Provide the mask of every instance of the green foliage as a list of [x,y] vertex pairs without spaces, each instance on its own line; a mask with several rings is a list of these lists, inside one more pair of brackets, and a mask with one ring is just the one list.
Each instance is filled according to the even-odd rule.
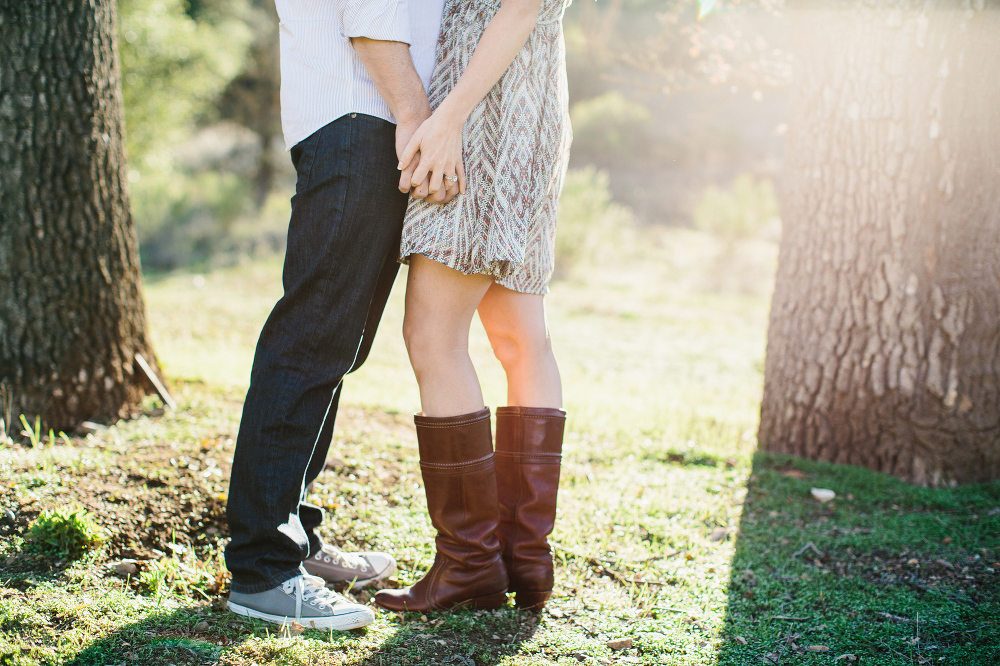
[[[242,17],[247,11],[247,0],[222,0],[198,3],[198,11],[190,15],[185,0],[119,0],[120,22],[119,48],[122,64],[132,209],[137,223],[144,264],[162,267],[175,266],[180,255],[191,252],[183,257],[184,263],[199,256],[198,248],[211,247],[235,216],[232,175],[217,173],[204,177],[186,172],[176,161],[176,147],[193,137],[197,123],[216,116],[215,102],[243,64],[252,35]],[[157,243],[165,244],[160,253],[170,254],[168,261],[157,261],[156,252],[149,256]],[[213,179],[224,187],[217,191],[204,180]],[[221,227],[212,216],[221,211]]]
[[590,166],[584,168],[571,170],[567,173],[559,206],[556,242],[556,268],[561,274],[565,274],[582,261],[592,259],[604,244],[613,242],[613,233],[631,224],[632,218],[628,209],[613,202],[607,173]]
[[773,183],[768,178],[758,180],[749,174],[741,174],[727,190],[714,185],[707,186],[693,212],[694,225],[697,229],[708,232],[727,240],[737,240],[749,238],[759,233],[778,218],[778,203]]
[[598,96],[576,103],[571,110],[574,138],[573,148],[577,155],[589,158],[599,158],[602,163],[618,158],[628,158],[642,152],[647,142],[648,130],[651,119],[650,111],[642,104],[626,97],[616,89]]
[[211,599],[210,593],[217,593],[224,581],[228,580],[229,574],[225,567],[223,551],[219,549],[209,557],[203,559],[199,557],[189,548],[172,543],[168,545],[173,555],[158,561],[148,561],[140,575],[140,581],[145,589],[158,598],[176,595],[184,597],[195,596]]
[[171,150],[178,140],[187,136],[198,118],[210,113],[214,100],[229,80],[238,72],[250,39],[249,31],[235,16],[211,22],[193,20],[186,12],[186,3],[182,0],[120,0],[119,47],[123,73],[123,93],[126,111],[127,144],[131,170],[140,174],[147,170],[169,170],[172,161]]
[[93,548],[101,544],[106,538],[91,516],[83,509],[58,508],[54,510],[44,512],[28,527],[27,540],[34,549],[44,554],[71,559],[77,559]]

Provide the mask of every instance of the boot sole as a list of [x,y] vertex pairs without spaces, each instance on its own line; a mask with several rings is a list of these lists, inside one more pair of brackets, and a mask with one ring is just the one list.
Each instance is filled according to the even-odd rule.
[[547,591],[515,591],[514,595],[515,607],[521,610],[541,610],[551,595],[551,590]]
[[390,605],[384,605],[376,595],[374,602],[379,607],[392,612],[433,612],[454,610],[462,608],[470,608],[476,610],[495,610],[500,608],[506,604],[507,598],[507,592],[501,592],[490,595],[466,600],[459,602],[448,608],[413,609],[409,608],[395,608]]
[[246,606],[227,601],[227,608],[232,612],[238,615],[257,619],[282,626],[287,626],[295,622],[306,628],[328,630],[330,629],[344,631],[366,626],[374,622],[374,614],[369,608],[363,608],[357,611],[335,616],[317,617],[305,617],[297,620],[291,617],[266,613]]
[[455,607],[470,607],[476,610],[496,610],[506,604],[507,596],[507,592],[502,592],[482,597],[474,598]]

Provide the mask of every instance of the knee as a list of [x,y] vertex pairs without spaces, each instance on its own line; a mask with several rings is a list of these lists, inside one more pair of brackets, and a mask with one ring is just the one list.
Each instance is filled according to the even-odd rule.
[[441,362],[441,356],[446,353],[448,345],[447,337],[432,322],[424,318],[407,313],[404,319],[402,332],[405,344],[413,369],[419,374],[422,369],[435,366]]
[[551,353],[551,340],[545,332],[533,332],[514,327],[494,331],[489,335],[492,348],[495,356],[505,368],[513,368],[526,363],[536,363],[540,359]]

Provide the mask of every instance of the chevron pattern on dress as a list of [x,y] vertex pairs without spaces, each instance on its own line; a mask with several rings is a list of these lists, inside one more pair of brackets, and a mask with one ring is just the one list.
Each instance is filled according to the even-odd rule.
[[[463,156],[468,189],[444,206],[411,199],[404,224],[400,261],[406,263],[410,254],[420,254],[467,274],[491,274],[500,285],[523,293],[546,294],[554,265],[556,213],[569,155],[571,139],[562,21],[566,0],[543,0],[538,22],[508,70],[469,116],[463,131]],[[457,83],[465,69],[486,26],[499,7],[499,0],[446,0],[429,96],[432,109],[438,106]]]

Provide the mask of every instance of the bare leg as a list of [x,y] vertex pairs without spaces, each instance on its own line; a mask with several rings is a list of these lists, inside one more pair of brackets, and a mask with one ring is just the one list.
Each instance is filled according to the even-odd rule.
[[467,275],[420,255],[411,255],[408,273],[403,333],[412,366],[419,386],[422,410],[424,416],[441,417],[472,413],[484,409],[484,401],[478,378],[468,353],[468,343],[471,321],[477,307],[492,283],[492,277],[481,275]]
[[478,312],[496,356],[505,370],[508,387],[508,405],[557,409],[562,407],[562,395],[560,375],[547,330],[543,296],[517,292],[493,283],[479,302]]

